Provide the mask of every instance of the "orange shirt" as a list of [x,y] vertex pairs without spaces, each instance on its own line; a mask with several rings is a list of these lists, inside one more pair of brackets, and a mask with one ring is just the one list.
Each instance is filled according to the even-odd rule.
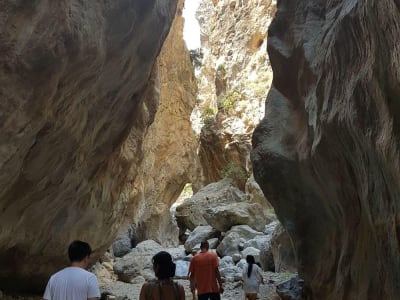
[[217,284],[217,277],[216,268],[218,268],[219,264],[217,255],[214,253],[205,251],[199,253],[192,258],[190,264],[189,271],[194,277],[198,295],[209,293],[219,293],[219,288]]

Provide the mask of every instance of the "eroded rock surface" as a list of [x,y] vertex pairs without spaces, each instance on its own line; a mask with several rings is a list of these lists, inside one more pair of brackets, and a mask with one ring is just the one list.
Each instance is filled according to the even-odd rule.
[[195,181],[197,155],[196,151],[198,143],[191,125],[190,116],[195,104],[197,88],[193,67],[190,61],[189,54],[183,39],[183,25],[184,21],[181,14],[184,0],[179,0],[177,14],[174,20],[169,34],[163,45],[155,67],[157,71],[156,88],[159,92],[159,106],[153,123],[146,132],[142,150],[144,154],[141,160],[138,175],[134,181],[133,196],[132,219],[135,223],[135,234],[138,240],[154,239],[164,246],[176,246],[178,242],[178,227],[172,220],[170,209],[171,205],[176,201],[186,183]]
[[252,157],[255,177],[293,241],[299,262],[299,276],[304,279],[308,299],[397,299],[400,292],[399,226],[400,172],[399,154],[400,138],[400,23],[399,2],[390,0],[376,1],[285,1],[278,1],[277,15],[269,30],[268,49],[274,74],[273,87],[266,101],[266,116],[254,132]]
[[[137,174],[135,165],[142,154],[143,133],[153,120],[157,105],[153,83],[147,84],[156,57],[167,34],[176,10],[176,1],[137,1],[117,0],[96,2],[78,1],[16,1],[0,0],[0,179],[0,288],[7,290],[42,290],[51,273],[66,263],[66,247],[74,238],[89,241],[95,251],[94,259],[109,246],[123,219],[132,188],[130,184]],[[131,132],[126,144],[121,146]]]
[[267,29],[276,8],[275,1],[253,0],[241,1],[219,0],[221,1],[202,0],[200,4],[197,15],[201,29],[201,41],[204,57],[202,61],[203,65],[199,72],[199,93],[198,98],[199,104],[193,115],[201,119],[203,126],[200,136],[199,156],[203,172],[203,185],[217,181],[226,176],[236,179],[238,187],[244,190],[244,184],[251,171],[250,157],[252,132],[264,114],[264,101],[272,80],[272,73],[266,53],[267,49],[266,43]]

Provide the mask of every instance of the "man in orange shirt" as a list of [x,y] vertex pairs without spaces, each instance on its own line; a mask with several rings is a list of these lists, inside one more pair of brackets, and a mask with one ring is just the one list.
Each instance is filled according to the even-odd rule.
[[189,269],[190,275],[190,284],[192,292],[197,288],[198,300],[220,300],[220,294],[224,292],[222,282],[218,267],[219,265],[218,258],[216,254],[208,251],[209,249],[209,243],[206,241],[202,241],[200,248],[201,249],[200,253],[193,257],[192,258]]

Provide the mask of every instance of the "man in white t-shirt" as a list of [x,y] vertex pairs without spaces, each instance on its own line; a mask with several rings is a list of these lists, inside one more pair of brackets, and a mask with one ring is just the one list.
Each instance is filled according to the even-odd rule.
[[48,300],[95,300],[100,298],[100,293],[96,276],[93,273],[86,271],[89,265],[91,250],[90,244],[80,241],[73,241],[68,248],[68,255],[71,262],[71,266],[67,267],[60,271],[52,275],[48,283],[44,294],[43,299]]

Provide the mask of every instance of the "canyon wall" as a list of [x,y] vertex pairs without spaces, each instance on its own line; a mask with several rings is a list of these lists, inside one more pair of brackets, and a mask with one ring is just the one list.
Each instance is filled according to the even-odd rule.
[[159,105],[153,124],[146,130],[142,147],[143,157],[138,168],[138,175],[135,179],[133,186],[133,206],[131,210],[132,215],[129,219],[134,221],[135,239],[140,240],[152,239],[166,246],[178,246],[178,228],[171,216],[170,207],[177,199],[186,183],[196,182],[197,166],[197,149],[198,141],[191,126],[190,117],[196,100],[197,86],[193,67],[190,60],[188,51],[183,39],[183,30],[184,20],[182,16],[183,0],[179,0],[177,14],[174,20],[169,34],[163,45],[155,67],[158,75],[156,87],[158,91]]
[[200,136],[199,158],[202,166],[203,174],[203,184],[217,181],[230,173],[236,173],[231,177],[236,177],[239,186],[243,189],[244,183],[251,171],[250,155],[251,147],[251,135],[254,129],[264,114],[264,101],[272,81],[272,73],[268,59],[266,41],[268,27],[274,14],[276,5],[275,1],[265,1],[259,0],[239,1],[223,0],[219,1],[203,0],[200,4],[197,14],[201,30],[201,41],[203,57],[202,66],[199,71],[199,82],[198,109],[193,113],[202,119],[203,125]]
[[400,2],[392,0],[370,1],[284,1],[278,1],[277,14],[268,32],[268,51],[274,74],[273,85],[266,102],[266,116],[254,132],[252,158],[255,178],[274,207],[279,218],[293,240],[299,263],[299,274],[305,281],[305,298],[321,300],[360,299],[398,299],[400,292],[400,253],[399,249],[400,211]]
[[147,154],[142,152],[142,143],[145,130],[152,122],[157,108],[156,72],[152,68],[176,11],[176,1],[146,0],[137,1],[119,0],[96,2],[74,1],[18,1],[0,0],[0,142],[0,290],[14,290],[41,291],[50,274],[66,263],[66,248],[72,239],[88,240],[95,251],[94,260],[110,245],[128,209],[136,176],[138,161]]

